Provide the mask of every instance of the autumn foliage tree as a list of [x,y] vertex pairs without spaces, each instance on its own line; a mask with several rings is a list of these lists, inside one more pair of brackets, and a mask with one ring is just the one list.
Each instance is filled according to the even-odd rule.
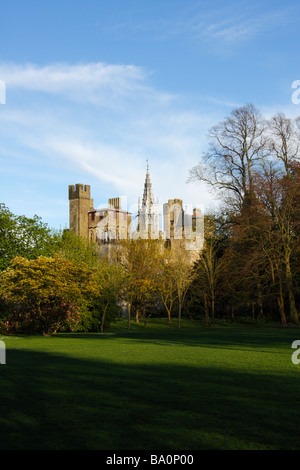
[[[279,112],[268,120],[264,119],[256,108],[250,104],[233,110],[229,117],[210,129],[208,149],[200,163],[190,170],[190,181],[204,181],[223,199],[222,211],[226,216],[226,222],[228,233],[228,245],[224,253],[224,273],[217,284],[225,293],[223,310],[239,311],[246,313],[251,309],[253,318],[264,318],[266,310],[272,319],[278,315],[282,323],[298,323],[300,266],[299,257],[299,201],[300,121],[287,118]],[[202,265],[205,259],[205,249],[202,256]],[[205,292],[202,285],[201,292]]]
[[33,260],[20,257],[16,257],[11,264],[2,274],[0,280],[0,293],[7,307],[6,314],[1,323],[1,330],[6,332],[27,333],[42,333],[46,335],[50,335],[61,329],[75,331],[84,325],[88,320],[88,306],[92,297],[99,295],[101,286],[97,284],[94,271],[86,265],[72,262],[56,254],[53,258],[41,256]]
[[160,299],[167,313],[168,321],[169,325],[172,321],[171,319],[177,299],[177,288],[174,282],[174,263],[176,259],[173,252],[167,247],[163,247],[160,254],[156,272],[156,288]]
[[117,309],[118,302],[122,300],[127,278],[126,273],[122,265],[104,260],[99,261],[95,274],[95,278],[97,283],[101,288],[99,295],[96,296],[93,305],[94,313],[96,308],[100,311],[100,315],[99,328],[101,333],[103,333],[106,326],[109,326],[111,321],[114,320]]
[[177,252],[177,254],[175,249],[173,255],[173,262],[171,267],[171,271],[174,284],[177,296],[178,310],[178,327],[180,330],[181,326],[182,312],[185,302],[187,298],[187,294],[192,284],[195,274],[195,273],[192,269],[191,261],[189,255],[186,251]]
[[171,316],[175,309],[177,310],[178,328],[181,328],[182,313],[187,299],[187,295],[195,277],[195,273],[193,270],[193,264],[189,252],[175,244],[172,247],[162,246],[157,259],[156,274],[156,289],[168,315],[168,322],[171,323]]
[[195,295],[202,304],[204,308],[206,323],[208,324],[211,320],[214,324],[216,304],[220,290],[220,280],[223,273],[224,257],[218,254],[219,248],[219,239],[215,236],[210,236],[205,242],[203,249],[195,266],[195,280],[193,284],[195,291]]
[[261,234],[261,241],[260,246],[262,251],[268,260],[273,282],[277,284],[278,305],[281,313],[282,322],[286,323],[286,318],[284,302],[284,290],[287,294],[289,310],[289,317],[292,323],[298,323],[298,312],[296,304],[295,295],[296,286],[295,281],[295,272],[297,268],[292,260],[296,259],[300,241],[299,232],[299,209],[298,205],[299,201],[300,191],[299,165],[295,163],[289,162],[288,171],[284,172],[271,165],[265,169],[263,174],[257,176],[257,192],[260,198],[264,202],[265,212],[265,218],[268,222]]
[[159,257],[160,244],[159,240],[137,238],[133,239],[123,240],[118,249],[116,254],[118,261],[124,268],[126,275],[126,284],[124,290],[124,298],[128,305],[128,327],[130,329],[131,315],[134,310],[137,323],[141,317],[145,325],[153,312],[153,310],[157,303],[156,276],[158,255]]

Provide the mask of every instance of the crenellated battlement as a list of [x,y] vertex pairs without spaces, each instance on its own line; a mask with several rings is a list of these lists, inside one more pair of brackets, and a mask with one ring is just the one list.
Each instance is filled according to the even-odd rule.
[[86,237],[88,237],[88,215],[89,211],[93,209],[93,199],[90,198],[90,185],[77,184],[75,185],[69,185],[70,216],[70,230],[79,235]]
[[69,185],[69,200],[74,199],[90,199],[90,187],[89,185],[77,184],[75,186],[73,185]]

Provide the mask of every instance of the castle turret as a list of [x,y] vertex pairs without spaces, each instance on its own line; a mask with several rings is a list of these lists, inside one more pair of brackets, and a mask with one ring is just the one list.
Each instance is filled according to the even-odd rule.
[[171,240],[178,239],[183,239],[184,221],[184,213],[182,205],[183,205],[183,200],[176,198],[174,199],[169,199],[167,204],[166,202],[163,207],[164,219],[164,229],[166,238]]
[[88,214],[90,210],[93,210],[93,201],[90,197],[90,185],[77,184],[75,185],[69,185],[70,217],[70,231],[76,234],[84,237],[88,237]]

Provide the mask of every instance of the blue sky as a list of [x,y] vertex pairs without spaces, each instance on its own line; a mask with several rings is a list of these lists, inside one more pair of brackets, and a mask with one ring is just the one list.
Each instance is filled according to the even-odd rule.
[[292,81],[300,80],[299,45],[300,1],[253,1],[131,0],[0,0],[0,81],[6,85],[5,104],[0,104],[0,147],[1,171],[0,202],[4,202],[12,212],[29,216],[37,214],[52,228],[68,228],[68,184],[89,183],[96,208],[105,205],[109,197],[123,196],[129,210],[135,210],[138,197],[142,197],[147,158],[149,163],[154,194],[161,204],[172,198],[182,198],[185,204],[194,205],[208,210],[217,203],[204,185],[186,184],[189,169],[200,161],[207,144],[207,130],[228,115],[234,108],[252,102],[267,117],[281,110],[289,117],[300,115],[300,106],[292,103]]

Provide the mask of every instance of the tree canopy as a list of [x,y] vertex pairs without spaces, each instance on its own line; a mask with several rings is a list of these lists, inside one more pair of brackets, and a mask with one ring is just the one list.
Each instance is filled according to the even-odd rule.
[[6,269],[15,256],[21,256],[30,259],[34,259],[38,256],[42,255],[47,256],[51,255],[55,252],[59,237],[58,233],[50,229],[47,224],[43,223],[41,218],[36,215],[31,219],[23,215],[19,216],[15,215],[2,203],[0,203],[0,270]]

